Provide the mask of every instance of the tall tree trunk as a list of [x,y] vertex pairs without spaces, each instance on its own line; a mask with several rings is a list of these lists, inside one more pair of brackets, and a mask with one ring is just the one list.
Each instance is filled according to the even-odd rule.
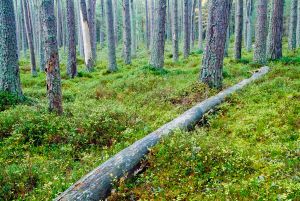
[[289,25],[289,29],[288,46],[289,50],[294,50],[296,47],[296,37],[297,15],[297,0],[291,0],[290,18]]
[[211,0],[209,3],[209,12],[207,29],[206,38],[206,46],[202,64],[201,77],[202,82],[207,83],[210,87],[221,88],[222,86],[222,82],[223,78],[222,74],[224,53],[225,46],[226,40],[226,33],[229,22],[230,13],[231,5],[231,0]]
[[97,58],[96,51],[97,47],[96,34],[96,25],[95,18],[96,0],[88,0],[88,20],[90,31],[91,45],[92,51],[92,55],[93,61],[96,61],[96,56]]
[[136,55],[136,47],[137,49],[136,45],[137,41],[136,40],[136,18],[134,5],[134,1],[132,0],[130,0],[131,20],[131,36],[132,40],[131,47],[131,53],[132,57],[135,57]]
[[14,94],[20,98],[23,98],[23,95],[20,82],[20,78],[18,61],[17,44],[16,29],[16,25],[13,4],[13,0],[0,0],[0,28],[1,26],[0,33],[0,91],[4,91],[9,93]]
[[203,48],[203,29],[202,14],[202,0],[199,0],[198,5],[199,12],[198,15],[198,33],[199,31],[198,36],[198,49],[202,50]]
[[46,80],[47,84],[47,90],[49,102],[49,111],[59,113],[57,114],[62,114],[63,110],[62,105],[62,100],[61,83],[59,63],[59,56],[58,52],[57,37],[56,20],[54,14],[54,9],[53,0],[41,0],[42,17],[42,21],[43,31],[45,46],[46,68],[47,78]]
[[108,46],[108,50],[109,66],[108,71],[111,72],[117,71],[116,53],[115,46],[115,41],[114,26],[112,22],[114,21],[113,11],[112,7],[112,3],[111,0],[106,0],[106,6],[107,24],[107,30]]
[[242,42],[243,24],[243,0],[237,0],[236,3],[235,21],[235,59],[237,60],[241,59]]
[[57,10],[57,39],[58,47],[62,47],[63,43],[62,30],[62,15],[61,0],[56,0]]
[[22,4],[24,13],[25,24],[26,30],[27,38],[29,45],[30,54],[31,64],[31,71],[33,77],[37,76],[36,66],[35,51],[34,46],[32,24],[30,14],[30,10],[28,0],[24,0]]
[[273,0],[272,4],[272,8],[270,21],[269,26],[269,30],[267,50],[267,57],[270,59],[278,59],[282,57],[282,47],[283,27],[283,18],[284,4],[283,0]]
[[192,1],[191,16],[191,26],[190,31],[191,29],[190,38],[190,46],[193,50],[194,46],[195,38],[195,12],[197,1],[198,0],[192,0],[193,2]]
[[80,0],[80,15],[82,31],[83,39],[84,54],[85,58],[85,62],[87,69],[89,72],[93,70],[93,62],[92,47],[90,29],[90,25],[88,21],[88,17],[87,13],[86,4],[85,0]]
[[73,77],[77,76],[77,67],[76,52],[76,48],[75,29],[75,18],[74,5],[74,1],[72,0],[67,0],[67,18],[68,46],[68,56],[67,73],[70,78],[75,78]]
[[184,14],[183,21],[184,39],[184,45],[183,50],[184,54],[184,58],[188,58],[190,51],[190,19],[190,1],[192,0],[184,0]]
[[122,0],[123,2],[123,41],[123,52],[124,60],[125,64],[131,64],[131,28],[130,11],[129,0]]
[[167,40],[170,40],[171,38],[172,33],[171,28],[171,13],[170,4],[170,0],[167,0],[167,12],[166,10],[167,14],[167,19],[166,28],[166,32]]
[[43,29],[41,19],[42,15],[41,11],[42,12],[41,8],[39,6],[39,17],[38,15],[39,19],[39,40],[40,46],[39,44],[40,51],[39,55],[40,59],[40,71],[43,72],[45,71],[45,67],[46,63],[45,58],[45,52],[44,45],[45,47],[43,33]]
[[150,43],[150,26],[149,15],[149,11],[148,6],[149,8],[148,1],[149,0],[145,0],[145,6],[146,22],[146,41],[147,49],[149,49]]
[[166,13],[166,1],[164,0],[158,0],[157,11],[157,15],[156,17],[157,21],[155,31],[153,38],[153,43],[151,47],[150,65],[156,68],[163,68],[164,64],[164,57],[165,37],[165,33]]
[[267,30],[267,0],[257,0],[257,18],[255,36],[255,42],[254,57],[254,61],[261,64],[265,64],[266,62],[266,50]]
[[22,46],[23,54],[24,58],[26,55],[26,51],[28,48],[28,43],[26,33],[24,14],[23,6],[24,2],[21,0],[20,0],[21,4],[21,25],[22,41]]
[[178,0],[173,0],[173,12],[172,29],[172,45],[173,61],[176,62],[178,61],[179,53],[179,47],[178,42],[179,44],[178,37]]
[[246,20],[246,26],[245,28],[247,32],[245,40],[246,40],[246,49],[249,53],[251,51],[252,47],[252,21],[253,5],[253,0],[247,0],[246,3],[246,17],[245,22]]
[[228,51],[230,43],[230,23],[227,28],[226,35],[226,40],[224,53],[224,57],[228,57],[229,55]]
[[297,23],[296,38],[296,47],[299,48],[300,48],[300,1],[298,0],[297,9]]
[[117,48],[118,44],[118,40],[119,42],[118,35],[118,0],[114,0],[113,2],[114,4],[113,3],[114,13],[114,27],[115,41],[115,45]]
[[105,17],[104,0],[101,0],[101,6],[100,4],[101,8],[100,23],[100,45],[103,49],[104,45],[105,39]]
[[153,43],[154,36],[155,32],[155,17],[156,19],[155,12],[155,0],[150,0],[151,2],[151,7],[150,5],[151,9],[151,13],[150,17],[151,21],[151,38],[150,45],[154,44]]

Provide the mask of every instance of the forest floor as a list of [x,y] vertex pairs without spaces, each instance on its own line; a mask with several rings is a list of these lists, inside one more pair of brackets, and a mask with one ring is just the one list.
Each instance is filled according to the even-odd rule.
[[[2,170],[0,174],[0,200],[20,199],[25,200],[49,200],[55,197],[84,175],[118,152],[180,114],[197,103],[217,93],[198,82],[202,54],[198,51],[193,52],[188,59],[173,63],[171,57],[171,46],[167,45],[165,70],[155,70],[148,66],[148,54],[140,51],[132,65],[125,65],[118,59],[119,71],[110,75],[106,70],[106,57],[102,51],[93,73],[85,73],[83,61],[79,59],[79,77],[72,80],[67,78],[65,69],[66,55],[62,53],[61,61],[64,111],[64,116],[58,116],[48,113],[45,82],[45,75],[41,72],[37,78],[31,77],[29,59],[21,59],[20,63],[22,87],[28,100],[26,104],[16,105],[7,108],[0,105],[0,162]],[[198,128],[192,133],[178,133],[155,148],[149,159],[149,169],[136,179],[121,185],[111,199],[126,199],[130,196],[146,199],[154,199],[163,196],[167,198],[199,198],[209,196],[217,196],[226,192],[235,192],[232,196],[244,195],[250,198],[253,187],[257,195],[277,192],[282,196],[299,196],[299,176],[294,171],[299,171],[299,148],[299,91],[299,71],[300,59],[291,56],[271,64],[272,70],[268,76],[230,99],[218,109],[217,113],[209,117],[208,124],[203,128]],[[251,62],[251,54],[245,54],[245,58],[238,62],[226,57],[224,64],[224,89],[249,76],[258,66]],[[193,153],[193,147],[199,152]],[[142,188],[151,189],[146,192]],[[266,185],[264,189],[259,185]]]

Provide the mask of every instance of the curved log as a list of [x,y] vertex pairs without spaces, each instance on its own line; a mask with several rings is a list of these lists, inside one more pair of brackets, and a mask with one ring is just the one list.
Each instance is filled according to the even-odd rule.
[[178,129],[186,130],[194,126],[202,117],[208,111],[221,103],[230,95],[253,81],[258,79],[264,75],[269,71],[269,67],[262,67],[249,78],[244,80],[237,84],[198,104],[170,122],[164,125],[155,131],[121,151],[102,164],[82,178],[55,199],[57,201],[73,200],[96,201],[103,199],[105,199],[111,189],[112,183],[115,179],[119,179],[127,173],[133,170],[139,163],[143,157],[147,154],[149,149],[159,142],[162,137],[169,135],[175,130]]

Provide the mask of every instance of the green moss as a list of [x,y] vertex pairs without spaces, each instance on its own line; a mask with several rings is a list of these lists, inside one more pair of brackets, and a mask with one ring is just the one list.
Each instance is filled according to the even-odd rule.
[[208,116],[204,127],[198,127],[192,132],[178,132],[171,137],[166,139],[152,150],[146,161],[148,165],[146,171],[137,177],[118,184],[116,187],[117,191],[108,200],[126,200],[130,199],[151,200],[300,200],[299,142],[300,126],[299,122],[300,110],[299,94],[300,84],[300,68],[291,64],[287,66],[285,62],[270,63],[272,70],[266,77],[249,86],[240,93],[234,95],[218,108],[215,113]]
[[[39,200],[52,199],[59,193],[67,189],[71,184],[118,152],[162,125],[176,117],[190,107],[217,92],[198,82],[200,65],[202,56],[197,53],[190,55],[189,59],[184,60],[181,56],[178,62],[173,63],[171,58],[165,58],[165,69],[154,69],[148,66],[148,52],[144,50],[138,50],[136,58],[132,60],[132,65],[124,65],[121,55],[121,47],[119,47],[117,58],[119,71],[107,74],[106,48],[102,49],[94,72],[86,73],[83,59],[78,59],[78,71],[80,76],[70,80],[67,76],[62,76],[62,83],[64,115],[59,117],[47,112],[48,103],[46,95],[45,74],[40,72],[38,77],[32,78],[30,72],[30,66],[28,60],[24,59],[20,62],[22,87],[25,95],[32,100],[30,105],[21,104],[6,108],[0,114],[0,163],[2,168],[0,172],[0,200]],[[173,185],[174,193],[159,185],[148,190],[158,195],[167,191],[174,197],[186,193],[189,186],[182,187],[179,178],[188,181],[185,177],[190,177],[194,174],[201,175],[206,172],[212,176],[221,171],[222,175],[217,177],[229,177],[237,169],[241,168],[240,172],[234,173],[239,180],[244,171],[248,174],[253,171],[253,159],[237,147],[237,140],[232,140],[233,148],[226,147],[227,137],[232,130],[243,139],[251,135],[250,131],[256,128],[253,123],[248,126],[243,127],[243,119],[247,117],[242,111],[248,101],[255,101],[255,108],[270,108],[266,114],[260,118],[261,122],[258,127],[262,134],[255,135],[251,140],[270,140],[263,130],[270,120],[262,117],[274,118],[273,131],[277,133],[284,132],[279,140],[291,142],[299,140],[295,127],[289,126],[280,127],[282,119],[276,119],[279,114],[285,115],[289,125],[299,126],[296,110],[293,114],[284,111],[284,105],[279,106],[282,110],[275,113],[270,110],[278,103],[266,102],[263,106],[258,104],[262,101],[279,100],[290,100],[294,101],[299,99],[299,93],[295,91],[299,78],[292,64],[285,68],[280,61],[271,64],[278,66],[267,78],[273,81],[271,87],[267,84],[268,80],[260,81],[252,87],[252,91],[245,92],[242,98],[232,98],[220,111],[220,116],[212,116],[208,124],[216,129],[217,134],[211,133],[209,138],[203,141],[202,155],[195,158],[189,158],[190,162],[186,163],[186,155],[181,152],[186,148],[186,154],[190,153],[188,140],[191,139],[195,144],[202,141],[201,134],[201,129],[194,133],[184,134],[179,134],[154,150],[155,156],[158,151],[162,157],[167,154],[169,159],[157,157],[161,162],[161,167],[171,166],[162,174],[175,173],[170,169],[175,167],[176,172],[180,172],[177,180],[164,184],[169,186]],[[257,68],[245,62],[236,62],[225,58],[224,65],[224,87],[230,86],[249,76]],[[239,118],[222,117],[222,112],[231,111],[236,106],[236,111],[241,110]],[[157,182],[162,177],[155,173],[155,169],[149,169],[147,182],[153,181]],[[231,129],[225,134],[222,129],[228,128],[226,122],[239,120],[237,128]],[[61,75],[66,75],[65,67],[67,56],[61,51]],[[204,157],[204,150],[211,154],[209,164],[198,161]],[[291,169],[298,165],[292,157],[285,162]],[[251,188],[245,187],[239,191],[244,195],[252,195]],[[206,142],[212,144],[219,141],[221,146],[211,149],[205,146]],[[127,183],[133,191],[139,188],[135,182]],[[252,53],[243,53],[244,59],[251,61]],[[206,177],[202,176],[203,180],[197,179],[198,185],[208,182]],[[270,150],[270,155],[275,155],[281,151],[277,148]],[[183,169],[182,173],[174,164],[173,157]],[[171,45],[166,46],[166,55],[171,54]],[[210,172],[207,168],[215,165],[217,169]],[[257,187],[255,178],[250,184]],[[250,167],[239,163],[244,160]],[[176,142],[183,135],[185,140]],[[248,117],[248,123],[256,119]],[[262,91],[264,95],[260,97],[258,93]],[[216,119],[224,119],[222,124]],[[163,151],[159,151],[162,147],[167,145]],[[252,110],[253,114],[261,114]],[[211,153],[218,150],[219,154]],[[137,180],[145,181],[142,177]],[[249,147],[251,151],[256,149]],[[291,151],[290,156],[295,153]],[[245,102],[241,104],[243,98]]]

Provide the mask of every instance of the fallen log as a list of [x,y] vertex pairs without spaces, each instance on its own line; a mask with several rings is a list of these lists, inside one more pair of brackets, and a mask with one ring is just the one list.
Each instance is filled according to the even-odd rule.
[[175,130],[178,129],[184,130],[189,129],[195,125],[202,117],[208,111],[221,103],[230,95],[255,80],[256,80],[264,75],[269,71],[269,67],[262,67],[249,78],[244,80],[237,84],[227,89],[222,91],[216,95],[207,99],[204,101],[198,104],[170,122],[164,125],[155,131],[121,151],[102,164],[82,178],[70,187],[55,199],[56,201],[75,200],[93,201],[104,200],[109,193],[112,186],[113,181],[120,178],[134,169],[148,152],[149,149],[159,142],[161,138],[170,134]]

